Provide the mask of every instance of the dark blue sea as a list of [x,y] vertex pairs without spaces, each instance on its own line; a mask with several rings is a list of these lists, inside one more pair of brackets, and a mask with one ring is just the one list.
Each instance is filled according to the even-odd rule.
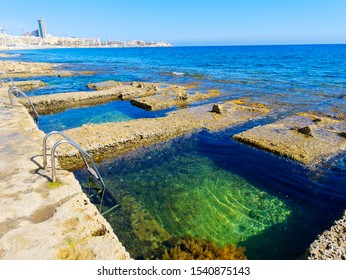
[[[104,210],[117,206],[105,215],[121,241],[135,258],[147,258],[155,254],[155,249],[162,248],[172,238],[184,239],[189,236],[214,242],[220,246],[231,243],[247,248],[245,254],[250,259],[300,259],[316,236],[331,226],[334,220],[340,218],[346,206],[346,151],[313,167],[307,167],[294,161],[233,141],[232,135],[259,125],[270,123],[298,112],[320,112],[345,119],[346,111],[346,45],[299,45],[295,46],[245,46],[97,49],[54,49],[11,51],[22,54],[14,60],[59,63],[62,70],[79,71],[94,71],[95,75],[80,75],[69,77],[36,77],[46,83],[47,87],[29,92],[28,96],[77,91],[89,91],[85,84],[108,80],[125,81],[165,82],[185,85],[195,83],[198,91],[206,92],[212,89],[218,89],[223,93],[217,98],[195,103],[190,106],[241,98],[245,98],[266,104],[274,110],[268,117],[216,132],[202,131],[131,152],[123,156],[99,163],[101,173],[106,181],[108,192]],[[39,126],[44,132],[69,129],[88,123],[119,122],[133,119],[158,117],[178,108],[155,112],[149,112],[135,107],[126,101],[116,101],[102,105],[68,110],[61,113],[40,117]],[[77,177],[85,188],[90,184],[87,173],[84,169],[75,171]]]

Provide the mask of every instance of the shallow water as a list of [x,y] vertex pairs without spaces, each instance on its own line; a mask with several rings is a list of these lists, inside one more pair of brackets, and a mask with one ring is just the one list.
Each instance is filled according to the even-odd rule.
[[51,115],[44,115],[40,116],[38,125],[41,130],[47,133],[54,130],[64,130],[81,126],[84,124],[89,123],[97,124],[109,122],[118,122],[127,121],[140,118],[152,118],[164,116],[168,110],[157,112],[146,112],[138,108],[131,105],[129,101],[116,101],[96,106],[91,106],[79,108],[75,108]]
[[[63,92],[89,90],[85,84],[111,79],[128,82],[133,81],[162,82],[183,84],[196,83],[199,91],[205,92],[211,89],[218,89],[224,94],[219,97],[190,105],[195,106],[207,102],[212,103],[229,99],[246,98],[267,104],[273,109],[268,117],[216,133],[202,132],[134,151],[118,158],[100,164],[100,171],[106,182],[108,190],[103,207],[104,212],[117,205],[115,209],[105,215],[119,237],[132,256],[138,258],[151,257],[158,248],[164,247],[169,239],[189,235],[210,240],[222,245],[230,242],[246,247],[246,256],[251,259],[292,259],[301,258],[310,243],[336,219],[341,217],[342,212],[346,207],[346,151],[316,167],[307,168],[293,161],[232,141],[232,135],[255,126],[272,122],[297,112],[316,111],[335,116],[346,117],[346,45],[315,45],[309,46],[196,47],[121,49],[64,49],[12,51],[23,55],[10,60],[64,63],[63,69],[74,71],[96,71],[95,75],[87,75],[68,77],[36,77],[47,83],[47,87],[29,92],[28,95],[53,94]],[[67,129],[89,123],[98,123],[164,116],[169,111],[149,112],[131,106],[129,102],[116,101],[96,106],[74,109],[48,116],[40,116],[39,127],[46,132]],[[74,172],[88,193],[87,172],[83,169]],[[97,195],[91,198],[97,204]]]

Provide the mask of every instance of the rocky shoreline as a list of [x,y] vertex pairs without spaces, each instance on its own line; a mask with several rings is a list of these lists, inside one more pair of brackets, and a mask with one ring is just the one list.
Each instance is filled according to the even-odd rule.
[[86,71],[77,73],[69,71],[63,70],[63,65],[58,64],[35,62],[28,62],[6,61],[0,61],[0,69],[6,73],[3,76],[3,78],[9,77],[12,78],[25,78],[41,76],[53,76],[64,77],[71,76],[79,74],[95,74],[92,72]]
[[[177,110],[164,117],[152,119],[142,119],[119,123],[108,123],[99,125],[89,124],[65,132],[91,154],[98,161],[119,155],[142,146],[146,146],[202,129],[214,131],[237,125],[267,115],[271,109],[260,103],[248,102],[241,99]],[[245,131],[234,136],[235,140],[296,160],[307,165],[315,164],[345,149],[346,145],[346,120],[327,116],[305,113],[300,113],[276,122]],[[39,113],[44,114],[59,112],[69,108],[94,105],[115,100],[130,100],[132,104],[147,110],[159,110],[172,107],[184,107],[195,101],[218,96],[220,92],[198,93],[190,94],[189,88],[181,86],[149,83],[121,83],[114,81],[87,85],[94,91],[67,93],[33,97],[31,99]],[[4,216],[0,222],[0,243],[5,249],[0,249],[0,258],[6,259],[17,258],[32,258],[36,253],[29,243],[38,241],[30,238],[27,251],[15,252],[8,242],[15,242],[26,230],[35,231],[40,230],[34,224],[48,225],[49,221],[60,221],[68,216],[68,212],[82,206],[80,202],[86,200],[82,194],[78,183],[74,182],[78,194],[72,194],[79,199],[74,201],[70,196],[53,201],[42,210],[35,208],[29,213],[16,215],[15,203],[10,197],[17,197],[23,193],[1,193],[0,198],[5,199],[7,206],[13,207],[12,211],[3,210]],[[346,225],[345,213],[341,220],[337,221],[333,227],[320,235],[307,251],[307,259],[346,259],[345,245]],[[0,69],[5,71],[11,77],[23,78],[41,76],[68,76],[77,74],[67,71],[60,71],[59,66],[47,63],[30,63],[7,61],[0,61]],[[25,138],[30,138],[29,134],[34,133],[35,142],[45,135],[32,123],[26,125],[21,123],[20,119],[27,119],[29,115],[21,109],[11,125],[3,124],[0,130],[7,142],[12,140],[11,135],[21,135]],[[83,251],[84,245],[77,242],[72,248],[68,245],[58,254],[50,253],[49,258],[97,258],[103,256],[96,253],[98,245],[94,244],[91,250],[80,254],[76,253],[77,247]],[[59,149],[59,163],[63,169],[74,169],[80,167],[82,162],[77,152],[67,146]],[[16,182],[9,172],[15,167],[5,166],[1,171],[1,181],[16,186],[28,178],[28,169],[16,169],[16,176],[21,177],[23,172],[25,179]],[[15,82],[23,90],[43,86],[39,81]],[[65,183],[64,178],[72,178],[68,171],[60,170],[58,176],[60,181],[69,186],[74,179],[69,179]],[[39,189],[44,185],[41,176],[32,188],[47,196],[51,195],[45,190]],[[1,107],[3,119],[14,113],[6,106]],[[2,104],[6,104],[6,87],[10,84],[5,84],[5,88],[1,89]],[[81,227],[74,225],[69,228],[78,235]],[[116,240],[110,228],[106,226],[112,240]],[[130,258],[125,252],[121,250],[121,258]],[[42,153],[29,146],[29,151],[35,151],[35,155]],[[17,235],[12,235],[18,228],[24,229]],[[18,99],[21,103],[30,108],[24,99]],[[59,209],[61,204],[70,206]],[[13,213],[14,221],[7,213]],[[27,152],[17,151],[26,156]],[[18,103],[16,108],[24,108]],[[101,215],[97,214],[98,219],[103,219]],[[83,228],[84,222],[78,221]],[[13,151],[17,149],[11,146]],[[49,227],[55,226],[49,223]],[[64,236],[64,232],[58,232]],[[25,128],[23,135],[23,124]]]
[[2,144],[0,151],[1,159],[7,159],[0,162],[0,231],[0,260],[21,260],[94,259],[103,260],[130,259],[129,255],[116,236],[111,227],[83,192],[79,183],[71,172],[58,168],[58,172],[60,180],[60,184],[54,184],[50,181],[50,177],[42,168],[42,142],[44,134],[37,126],[25,108],[15,100],[13,106],[9,105],[7,87],[2,87],[0,91],[0,116],[1,120],[0,133]]

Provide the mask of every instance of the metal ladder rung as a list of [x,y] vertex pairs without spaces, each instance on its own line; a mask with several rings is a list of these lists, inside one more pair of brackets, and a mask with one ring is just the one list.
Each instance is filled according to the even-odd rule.
[[99,175],[98,177],[97,173],[92,167],[88,166],[87,165],[87,169],[92,176],[93,176],[98,180],[100,180]]
[[109,209],[102,213],[100,214],[104,215],[107,214],[115,209],[119,208],[121,206],[117,204],[118,205],[115,205]]

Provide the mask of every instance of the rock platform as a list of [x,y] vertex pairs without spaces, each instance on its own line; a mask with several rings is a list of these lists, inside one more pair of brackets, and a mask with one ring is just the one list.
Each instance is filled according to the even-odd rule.
[[[270,110],[264,106],[258,106],[258,104],[252,103],[237,104],[237,101],[230,101],[222,112],[215,112],[212,105],[206,105],[183,109],[169,113],[167,116],[159,118],[133,120],[125,122],[97,124],[87,124],[77,128],[66,130],[65,133],[74,140],[82,147],[93,156],[94,160],[99,161],[105,159],[114,157],[142,146],[146,146],[179,136],[189,132],[205,129],[213,131],[236,125],[266,115]],[[70,169],[81,167],[83,163],[78,152],[68,146],[63,146],[58,150],[59,158],[59,162],[63,168]]]
[[[95,105],[105,103],[119,99],[119,92],[115,92],[109,88],[108,90],[96,91],[89,91],[71,92],[55,94],[34,96],[31,96],[30,99],[39,114],[43,115],[56,113],[61,112],[68,109]],[[18,98],[18,101],[22,104],[31,112],[31,107],[27,99],[23,98]]]
[[[15,81],[14,84],[16,87],[25,92],[28,91],[35,89],[42,88],[40,87],[44,87],[47,85],[43,82],[38,80],[27,80],[25,81]],[[6,82],[8,83],[4,83],[3,86],[11,86],[12,84],[12,82]]]
[[[87,106],[91,106],[118,100],[123,100],[156,94],[156,84],[150,83],[136,83],[134,82],[130,84],[120,83],[113,84],[112,86],[95,86],[94,88],[99,90],[90,91],[70,92],[54,94],[35,96],[30,97],[30,99],[39,114],[48,114],[57,113],[72,108]],[[19,102],[25,106],[31,112],[31,107],[28,101],[24,98],[20,98]]]
[[220,94],[220,92],[216,90],[211,90],[207,93],[203,94],[199,92],[195,92],[192,94],[188,92],[186,87],[172,85],[168,87],[161,89],[157,95],[152,96],[133,99],[129,102],[133,105],[146,110],[154,111],[166,109],[173,107],[177,107],[182,108],[186,107],[191,103],[214,97],[218,97]]
[[344,120],[325,116],[306,113],[300,113],[298,114],[270,124],[256,127],[236,135],[233,138],[238,141],[296,160],[304,164],[309,165],[318,163],[322,159],[327,159],[346,149],[346,121]]
[[3,77],[7,77],[8,76],[12,78],[24,78],[40,76],[60,76],[62,77],[75,75],[72,72],[64,70],[59,69],[56,64],[49,63],[29,62],[7,61],[0,61],[0,69],[6,73]]
[[1,141],[0,154],[0,259],[5,260],[92,259],[130,259],[129,255],[116,236],[110,226],[83,192],[79,183],[75,178],[73,174],[65,170],[58,169],[57,173],[60,179],[60,184],[54,184],[50,182],[50,173],[45,173],[42,169],[42,141],[45,134],[39,130],[26,109],[16,101],[13,106],[9,106],[7,87],[0,88],[0,137]]

